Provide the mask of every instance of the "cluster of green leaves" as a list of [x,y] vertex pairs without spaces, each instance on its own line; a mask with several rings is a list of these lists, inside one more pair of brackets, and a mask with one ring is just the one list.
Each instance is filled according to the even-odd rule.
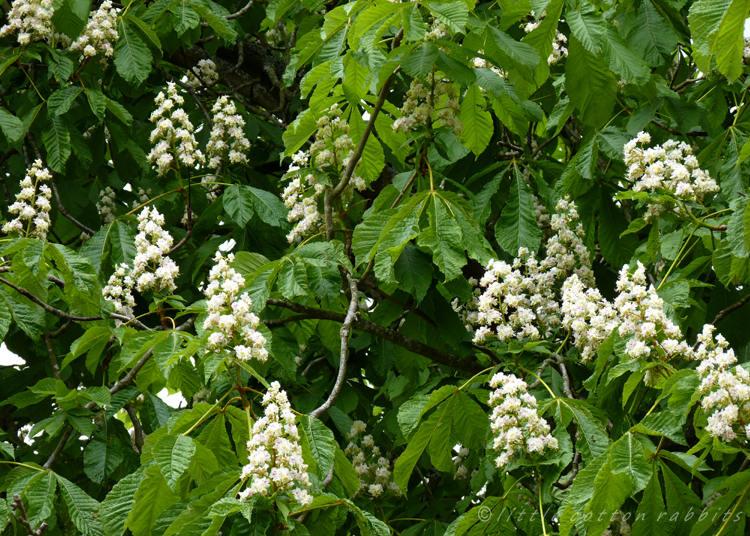
[[[750,338],[743,319],[750,275],[748,70],[743,29],[750,7],[746,0],[560,0],[391,2],[387,0],[230,2],[226,0],[135,0],[120,7],[113,60],[92,62],[64,49],[62,38],[19,47],[11,35],[0,41],[0,157],[5,195],[0,204],[6,216],[27,167],[38,156],[54,174],[53,223],[47,241],[11,236],[0,241],[0,340],[26,364],[0,368],[0,534],[26,534],[25,522],[49,535],[361,534],[366,535],[603,534],[616,511],[629,517],[635,534],[744,534],[750,496],[746,442],[724,443],[706,433],[694,363],[665,367],[665,377],[649,387],[642,381],[653,363],[627,359],[624,340],[614,334],[585,366],[562,328],[551,339],[477,347],[450,303],[467,301],[490,258],[510,261],[522,246],[543,256],[550,230],[539,226],[536,210],[551,212],[565,194],[575,200],[601,295],[612,298],[621,265],[642,261],[674,320],[692,344],[704,323],[715,322],[746,367]],[[204,149],[211,131],[208,111],[222,93],[235,99],[249,141],[248,166],[224,166],[216,176],[185,167],[160,179],[147,162],[154,96],[207,58],[215,62],[219,83],[182,92],[199,143]],[[302,242],[287,244],[288,211],[280,199],[290,155],[308,147],[321,117],[335,104],[344,113],[368,189],[351,197],[326,194],[332,216]],[[280,381],[297,413],[314,503],[301,509],[282,494],[239,502],[240,473],[263,393],[271,381]],[[692,204],[692,220],[671,212],[648,224],[643,217],[647,203],[668,199],[668,193],[632,193],[621,150],[640,130],[648,130],[655,142],[686,140],[722,191],[705,205]],[[207,352],[202,288],[216,252],[224,244],[234,247],[233,269],[242,274],[270,354],[268,362],[234,363],[227,354]],[[116,265],[135,259],[136,210],[144,204],[158,207],[180,247],[171,255],[181,269],[176,292],[169,297],[137,294],[136,322],[117,318],[101,293]],[[495,467],[487,379],[501,369],[532,381],[542,362],[547,363],[533,392],[561,448],[538,460],[521,457],[502,471]],[[410,133],[392,130],[411,83],[438,73],[457,88],[463,130],[458,136],[437,121]],[[388,462],[403,496],[367,494],[345,449],[355,420],[362,420]],[[54,31],[75,40],[96,6],[85,0],[55,1]],[[93,207],[106,186],[116,191],[115,220],[106,223]],[[456,479],[455,445],[469,448],[466,480]],[[549,65],[558,32],[567,38],[567,56]],[[349,339],[341,327],[353,302],[360,302]],[[178,409],[163,402],[163,390],[185,398]],[[333,405],[318,418],[308,416],[333,393]],[[447,31],[435,40],[427,35],[437,22]],[[336,383],[343,354],[348,358],[343,382]],[[349,296],[349,277],[358,281],[359,295]],[[137,190],[152,191],[145,204]],[[15,494],[25,507],[13,510]],[[195,221],[183,220],[188,205]]]

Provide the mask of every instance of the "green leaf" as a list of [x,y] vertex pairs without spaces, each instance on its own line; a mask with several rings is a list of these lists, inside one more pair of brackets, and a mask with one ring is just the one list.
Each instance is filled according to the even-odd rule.
[[598,222],[598,242],[604,258],[613,265],[620,266],[629,262],[638,244],[637,238],[631,234],[619,237],[626,230],[628,225],[620,209],[611,199],[608,195],[603,193]]
[[130,84],[140,85],[149,76],[152,66],[152,54],[144,42],[137,34],[133,27],[120,18],[118,21],[118,31],[119,37],[115,46],[114,53],[114,61],[118,74]]
[[658,66],[665,64],[665,58],[671,56],[676,47],[678,38],[673,29],[661,15],[650,0],[643,0],[637,13],[637,17],[631,28],[626,40],[630,48],[644,59],[649,64]]
[[332,431],[316,418],[312,418],[308,416],[301,416],[299,427],[307,442],[312,456],[312,463],[308,463],[311,469],[322,479],[326,477],[334,462],[337,445]]
[[439,56],[437,47],[429,43],[425,43],[413,50],[407,57],[403,59],[401,65],[404,71],[411,76],[423,79],[427,77],[432,70]]
[[28,504],[27,513],[33,526],[38,526],[41,522],[45,520],[55,511],[54,498],[57,487],[57,478],[51,471],[40,474],[31,480],[24,490],[23,494]]
[[458,1],[453,2],[439,3],[430,3],[429,7],[436,18],[448,26],[451,32],[456,33],[463,32],[468,22],[468,8],[465,2]]
[[605,45],[606,50],[609,60],[609,69],[628,82],[639,86],[645,84],[650,78],[651,74],[650,69],[648,64],[632,51],[628,47],[614,28],[610,25],[607,29]]
[[123,460],[123,455],[121,450],[114,444],[110,442],[92,441],[86,447],[84,451],[84,470],[87,476],[94,482],[98,484],[104,484],[109,476],[113,473]]
[[584,517],[584,523],[588,534],[601,534],[611,522],[610,518],[623,504],[633,491],[633,482],[629,475],[624,472],[616,473],[612,472],[610,463],[606,462],[598,473],[594,481],[594,491],[591,501],[584,510],[585,514],[592,514]]
[[[227,433],[225,415],[221,413],[211,419],[198,437],[198,441],[209,449],[215,456],[218,461],[220,466],[236,466],[238,462],[236,456],[232,450],[228,432]],[[248,367],[250,365],[244,364]]]
[[180,477],[187,469],[196,450],[196,446],[191,438],[180,435],[176,436],[172,435],[168,435],[161,438],[154,446],[152,451],[154,458],[171,488],[175,490],[175,485]]
[[517,41],[504,32],[491,26],[493,40],[500,50],[506,54],[513,61],[528,68],[533,69],[540,63],[540,57],[536,50],[530,45],[524,42]]
[[617,91],[617,81],[605,64],[603,57],[586,50],[577,39],[571,37],[569,44],[569,54],[565,67],[565,87],[571,102],[580,111],[580,117],[584,123],[598,128],[603,126],[610,119],[610,115],[614,105]]
[[583,47],[589,52],[593,54],[599,54],[604,44],[607,32],[607,23],[601,13],[587,0],[568,0],[565,15],[566,20],[571,30],[572,34]]
[[68,86],[54,92],[49,98],[47,102],[48,110],[56,116],[62,115],[67,112],[78,95],[83,91],[82,88],[75,86]]
[[100,123],[104,120],[106,108],[106,98],[103,93],[97,90],[86,88],[86,96],[91,109],[98,119]]
[[8,302],[0,296],[0,343],[4,340],[7,333],[11,324],[12,318],[12,312]]
[[461,138],[462,143],[474,153],[477,157],[486,150],[493,133],[493,124],[491,114],[485,110],[485,100],[478,86],[471,86],[467,91],[461,103],[461,108],[460,119],[463,124],[463,132]]
[[411,244],[407,244],[402,253],[394,265],[394,270],[395,276],[404,291],[411,293],[415,298],[417,303],[421,302],[427,294],[432,282],[432,266],[428,259]]
[[0,128],[10,143],[14,143],[19,140],[24,134],[23,124],[21,120],[6,110],[4,109],[0,109]]
[[237,38],[237,33],[234,28],[234,22],[226,18],[230,13],[222,6],[211,0],[191,0],[191,6],[195,9],[214,31],[218,37],[229,41],[233,41]]
[[[125,526],[132,532],[133,536],[150,536],[155,521],[164,510],[179,500],[179,496],[173,492],[157,465],[152,465],[145,470],[143,477],[134,496],[134,502],[131,510],[125,522]],[[119,511],[119,506],[112,505],[114,509]]]
[[688,534],[694,523],[691,519],[695,516],[699,516],[701,511],[701,501],[690,488],[678,477],[669,468],[664,461],[660,461],[667,501],[667,511],[671,512],[675,512],[680,514],[675,521],[674,531],[674,535]]
[[[382,171],[385,165],[385,159],[383,149],[379,141],[374,135],[370,135],[367,140],[365,146],[359,165],[355,169],[355,174],[363,178],[368,183],[375,181],[379,178]],[[362,139],[366,126],[365,122],[359,114],[356,107],[352,107],[352,115],[350,121],[350,135],[353,140]]]
[[611,446],[609,458],[609,462],[613,473],[625,472],[630,476],[634,486],[633,493],[637,492],[643,489],[648,483],[651,477],[652,472],[647,462],[643,445],[638,441],[632,432],[628,432]]
[[88,536],[106,536],[101,522],[99,518],[99,503],[84,492],[74,484],[60,475],[56,475],[60,492],[66,505],[71,519],[78,530],[84,533]]
[[253,204],[250,198],[249,186],[234,185],[227,188],[223,196],[224,206],[228,214],[239,226],[244,227],[249,223],[255,213],[253,208]]
[[[636,513],[636,519],[632,527],[635,534],[647,536],[668,536],[673,533],[671,522],[661,522],[661,518],[674,512],[670,512],[666,509],[658,476],[657,466],[654,466],[653,476],[649,481],[646,487]],[[676,512],[681,515],[685,515],[680,512]]]
[[132,508],[135,501],[135,496],[143,476],[143,471],[139,470],[125,477],[114,485],[101,504],[100,513],[106,536],[122,536],[125,531],[125,522]]
[[744,34],[744,26],[750,12],[750,0],[733,0],[721,21],[712,49],[716,56],[716,62],[720,72],[726,76],[731,83],[743,73],[743,54],[745,45]]
[[105,96],[106,102],[106,109],[120,121],[129,127],[132,124],[133,118],[132,116],[124,106],[118,102]]
[[517,255],[519,248],[523,247],[528,248],[530,252],[537,252],[541,244],[541,232],[536,220],[533,195],[521,172],[516,167],[515,174],[515,179],[512,184],[508,201],[495,227],[495,236],[500,246],[511,255]]
[[350,460],[345,455],[341,449],[337,447],[335,455],[335,474],[341,481],[347,494],[350,498],[359,492],[360,486],[359,478]]
[[70,135],[66,122],[59,116],[48,115],[42,134],[42,140],[47,150],[47,163],[50,169],[56,172],[60,173],[64,172],[65,165],[71,153]]
[[427,228],[420,229],[418,244],[429,248],[433,255],[433,261],[445,275],[445,280],[449,281],[461,275],[461,269],[466,263],[465,246],[461,229],[458,223],[455,211],[451,209],[441,196],[433,195],[427,206],[427,212],[429,223]]

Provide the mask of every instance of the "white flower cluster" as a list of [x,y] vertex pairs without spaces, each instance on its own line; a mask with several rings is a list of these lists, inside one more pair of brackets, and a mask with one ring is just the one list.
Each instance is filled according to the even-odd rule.
[[[348,134],[350,129],[349,124],[341,118],[342,112],[335,104],[329,112],[318,120],[315,141],[307,152],[301,151],[292,156],[292,163],[288,169],[286,176],[292,179],[281,195],[286,207],[290,209],[287,218],[290,223],[296,224],[286,238],[292,243],[299,238],[313,233],[318,229],[321,215],[318,209],[318,199],[326,187],[318,179],[318,175],[326,175],[337,181],[349,163],[354,154],[355,144]],[[353,189],[362,190],[368,186],[363,179],[356,174],[356,170],[361,164],[361,159],[357,164],[348,184],[342,195],[343,200],[350,199],[353,194]]]
[[[574,272],[583,280],[593,284],[589,253],[582,240],[584,235],[575,204],[563,198],[556,206],[558,212],[549,219],[553,234],[546,244],[546,257],[540,261],[525,248],[521,248],[512,265],[502,261],[490,260],[485,273],[474,292],[474,298],[464,306],[459,306],[457,300],[453,300],[453,307],[463,319],[469,331],[474,331],[474,344],[484,344],[489,337],[496,337],[501,341],[529,338],[535,340],[551,335],[552,331],[561,324],[562,318],[560,307],[560,282]],[[476,287],[476,280],[470,280],[470,284]]]
[[118,41],[119,35],[117,29],[117,17],[120,10],[113,7],[111,0],[105,0],[101,5],[98,10],[92,13],[83,32],[70,47],[71,51],[82,53],[86,57],[93,57],[102,52],[107,57],[112,57],[114,54],[114,44]]
[[515,458],[519,452],[544,455],[546,450],[558,450],[558,440],[550,435],[550,427],[546,420],[539,417],[536,398],[527,392],[528,388],[526,382],[512,374],[508,375],[501,372],[491,377],[490,386],[495,390],[490,394],[489,405],[494,408],[491,417],[491,428],[494,435],[493,449],[502,453],[496,459],[496,467],[502,468]]
[[165,223],[164,216],[158,212],[156,208],[145,207],[138,217],[138,233],[135,238],[136,254],[131,276],[135,283],[136,288],[140,293],[149,290],[171,293],[177,288],[173,280],[179,275],[179,268],[176,264],[168,255],[173,245],[173,238],[169,232],[162,229]]
[[745,36],[744,41],[743,58],[743,62],[746,64],[750,64],[750,38]]
[[139,187],[135,193],[136,199],[133,203],[132,207],[135,209],[141,205],[147,203],[151,199],[152,193],[151,189],[144,190],[143,188]]
[[[553,50],[547,60],[549,66],[556,65],[559,61],[568,56],[567,41],[566,36],[556,29],[556,34],[552,42]],[[529,22],[520,26],[527,34],[538,28],[538,27],[541,22],[541,18],[539,21]]]
[[425,27],[426,31],[425,40],[428,41],[435,41],[443,38],[448,35],[448,30],[444,23],[437,18],[433,18],[432,24],[425,23]]
[[[748,422],[748,408],[746,404],[750,398],[750,375],[744,367],[739,366],[734,352],[722,335],[713,336],[714,325],[705,325],[702,332],[698,337],[699,346],[695,352],[695,358],[701,361],[696,370],[701,381],[699,392],[704,396],[701,405],[706,414],[710,414],[706,431],[712,436],[729,442],[738,437],[734,427]],[[750,438],[750,423],[741,430]]]
[[243,482],[251,479],[250,485],[238,494],[241,501],[257,495],[266,496],[278,493],[290,493],[294,500],[302,507],[309,506],[314,499],[307,490],[311,485],[307,471],[307,466],[303,460],[295,416],[291,409],[286,392],[281,390],[278,382],[273,382],[261,401],[265,408],[264,416],[257,420],[253,426],[251,439],[247,443],[249,453],[247,465],[243,467],[241,475]]
[[96,205],[97,211],[105,223],[109,223],[115,220],[115,204],[116,194],[108,185],[105,189],[100,191],[99,196],[99,200]]
[[201,59],[198,63],[192,70],[189,70],[187,76],[183,78],[183,82],[189,87],[193,89],[197,89],[203,86],[205,82],[206,87],[211,87],[217,83],[219,78],[215,63],[209,59]]
[[14,0],[9,11],[6,16],[7,22],[0,30],[0,37],[16,34],[19,45],[24,46],[37,41],[48,41],[53,37],[51,20],[54,13],[53,0]]
[[[628,168],[628,179],[634,183],[632,188],[634,192],[646,191],[653,192],[657,189],[666,190],[677,199],[702,203],[704,196],[719,192],[720,188],[707,172],[700,169],[698,160],[693,154],[690,145],[669,140],[662,145],[644,150],[644,145],[650,143],[651,137],[647,132],[641,132],[624,146],[624,160]],[[655,220],[666,208],[664,204],[650,201],[649,207],[643,218],[647,221]]]
[[350,442],[345,450],[345,455],[352,459],[352,463],[359,479],[360,485],[358,493],[366,493],[376,498],[390,491],[400,496],[401,492],[397,485],[391,480],[392,472],[391,462],[381,454],[380,448],[376,445],[371,434],[360,437],[366,430],[366,424],[362,421],[354,421],[348,437]]
[[41,160],[36,160],[28,170],[26,176],[20,182],[21,190],[16,196],[16,201],[8,207],[8,211],[17,217],[3,225],[2,231],[6,234],[16,232],[28,237],[46,239],[47,232],[51,224],[49,213],[51,206],[50,201],[52,194],[51,189],[46,185],[40,183],[50,180],[52,176]]
[[177,106],[181,106],[184,102],[184,98],[178,94],[175,83],[169,82],[166,97],[162,91],[157,95],[155,102],[157,109],[151,114],[150,120],[157,125],[150,135],[150,141],[154,146],[147,156],[149,163],[156,166],[158,175],[163,177],[172,167],[173,163],[189,166],[205,163],[205,159],[193,134],[194,128],[185,111]]
[[268,353],[265,348],[266,338],[257,330],[261,320],[251,311],[252,301],[247,294],[239,295],[245,284],[243,276],[235,271],[229,264],[234,261],[234,255],[230,254],[225,259],[221,252],[217,252],[214,260],[216,264],[212,268],[209,275],[209,282],[204,291],[207,301],[207,317],[203,325],[204,330],[209,333],[207,345],[212,350],[218,353],[225,348],[231,348],[238,360],[247,361],[254,358],[263,363],[268,359]]
[[131,271],[128,264],[123,263],[116,267],[115,271],[109,279],[107,284],[102,290],[104,299],[114,304],[116,312],[129,317],[133,317],[133,307],[135,307],[135,301],[132,292],[135,282],[131,276]]
[[467,467],[463,463],[465,459],[470,453],[469,449],[464,447],[460,443],[453,448],[457,451],[457,455],[453,457],[453,462],[456,469],[454,476],[454,480],[464,480],[469,477],[469,473]]
[[[564,284],[563,300],[564,326],[573,332],[575,346],[582,350],[582,361],[587,361],[593,356],[602,342],[619,326],[619,335],[627,340],[625,354],[632,359],[650,359],[655,362],[666,362],[678,356],[692,358],[692,349],[684,340],[680,328],[667,317],[664,311],[664,303],[652,285],[647,284],[645,266],[639,262],[636,269],[631,275],[628,264],[622,267],[617,284],[618,295],[612,303],[602,297],[595,288],[585,289],[581,282],[572,278]],[[644,379],[647,385],[654,385],[657,378],[658,368],[650,368]]]
[[448,129],[454,131],[457,137],[462,134],[463,126],[458,117],[460,113],[460,105],[458,101],[458,91],[454,83],[449,79],[443,77],[442,73],[429,73],[426,84],[416,78],[412,81],[401,111],[401,117],[395,120],[393,124],[393,130],[407,132],[417,130],[421,127],[426,128],[432,128],[433,122],[437,120]]
[[[474,57],[471,66],[474,68],[479,68],[490,69],[490,70],[504,79],[508,79],[508,73],[500,69],[490,62],[482,58],[478,57]],[[484,54],[484,50],[480,50],[479,53]]]
[[207,146],[208,168],[219,169],[227,156],[231,164],[247,164],[248,162],[245,152],[250,148],[250,143],[244,133],[245,120],[237,112],[235,103],[229,100],[227,96],[221,96],[212,108],[213,120],[213,125]]

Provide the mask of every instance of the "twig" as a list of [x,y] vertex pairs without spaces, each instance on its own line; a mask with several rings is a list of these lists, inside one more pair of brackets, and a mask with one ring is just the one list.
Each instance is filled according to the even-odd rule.
[[44,340],[52,370],[53,377],[57,380],[61,380],[60,373],[60,368],[54,348],[51,339],[51,335],[49,331],[46,331],[42,336],[43,340]]
[[529,389],[532,390],[540,386],[541,384],[541,376],[545,369],[550,365],[554,365],[557,361],[554,357],[544,360],[540,366],[537,370],[535,374],[538,378],[533,383],[529,384]]
[[349,284],[351,296],[349,308],[340,331],[341,341],[339,371],[333,388],[327,400],[320,406],[310,413],[310,418],[316,418],[329,410],[333,405],[337,398],[345,380],[347,364],[348,354],[349,339],[353,323],[357,316],[359,304],[359,292],[357,284],[358,282],[355,278],[349,277]]
[[[475,361],[461,357],[439,350],[417,340],[403,335],[394,330],[376,324],[360,317],[354,320],[352,327],[389,341],[402,347],[416,354],[424,356],[437,363],[475,374],[481,371],[485,368]],[[266,305],[283,307],[298,313],[308,314],[313,318],[328,320],[343,323],[345,319],[344,314],[277,299],[269,298]]]
[[672,134],[680,136],[695,137],[704,137],[708,135],[708,132],[698,131],[694,131],[683,133],[666,125],[655,119],[650,122]]
[[676,92],[678,92],[689,84],[704,80],[706,78],[700,77],[692,79],[689,78],[684,81],[672,89]]
[[420,310],[400,301],[382,290],[370,281],[362,281],[361,284],[366,286],[379,294],[384,298],[394,303],[403,309],[413,313],[425,320],[434,327],[437,328],[437,325],[427,314]]
[[11,507],[15,508],[17,520],[26,530],[29,536],[41,536],[45,531],[47,527],[47,523],[43,521],[38,530],[37,528],[35,531],[31,525],[30,521],[23,505],[23,503],[19,494],[15,494],[10,505]]
[[268,328],[282,325],[290,322],[294,322],[314,318],[309,315],[305,314],[300,314],[274,319],[268,319],[264,320],[264,323]]
[[571,399],[575,398],[574,394],[571,388],[571,383],[570,379],[565,363],[564,357],[558,354],[553,354],[557,362],[560,373],[563,379],[563,391],[566,397]]
[[725,317],[729,314],[741,308],[750,301],[750,294],[749,294],[734,304],[719,312],[712,322],[714,326]]
[[27,290],[21,287],[19,287],[8,281],[0,277],[0,282],[12,288],[29,299],[33,302],[41,306],[46,311],[66,320],[71,320],[79,322],[84,322],[102,320],[103,318],[98,316],[92,317],[82,317],[71,315],[49,305]]
[[305,369],[302,373],[302,377],[306,377],[311,367],[321,361],[325,360],[325,356],[323,356],[315,359],[309,363]]
[[126,403],[124,407],[130,419],[133,424],[134,430],[134,447],[137,452],[141,453],[144,442],[143,430],[140,422],[134,409],[130,403]]
[[[386,99],[391,84],[396,75],[401,70],[398,66],[385,82],[382,88],[377,101],[373,109],[370,113],[370,117],[366,126],[359,144],[352,155],[344,172],[339,182],[333,190],[333,197],[337,198],[347,186],[357,164],[363,154],[367,140],[374,127],[376,119]],[[393,40],[393,49],[397,48],[403,36],[403,28],[396,35]]]
[[[153,355],[153,348],[150,348],[124,377],[109,389],[111,395],[115,394],[129,385],[140,370]],[[74,430],[73,426],[68,426],[60,441],[55,449],[43,466],[45,469],[49,469],[55,464],[57,460],[71,436]],[[91,401],[83,407],[92,411],[96,405],[96,401]]]
[[253,0],[250,0],[242,9],[225,17],[228,20],[230,20],[238,18],[246,13],[253,5]]

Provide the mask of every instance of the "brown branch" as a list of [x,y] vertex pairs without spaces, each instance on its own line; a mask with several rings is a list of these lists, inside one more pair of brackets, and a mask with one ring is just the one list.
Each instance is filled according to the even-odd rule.
[[351,332],[352,325],[357,316],[359,305],[359,298],[358,281],[354,278],[349,277],[349,289],[351,294],[349,308],[340,331],[341,343],[339,369],[337,377],[333,388],[328,398],[324,403],[309,414],[311,418],[317,418],[331,408],[335,402],[339,394],[345,380],[347,364],[348,354],[349,339]]
[[698,131],[693,131],[685,133],[678,131],[655,119],[650,122],[661,128],[674,135],[680,136],[695,137],[704,137],[708,135],[708,132]]
[[33,302],[41,306],[46,311],[66,320],[71,320],[80,322],[84,322],[102,320],[103,318],[98,316],[92,317],[82,317],[71,315],[49,305],[27,290],[21,287],[19,287],[8,281],[0,277],[0,282],[12,288],[29,299]]
[[[153,347],[146,352],[126,375],[109,389],[111,395],[115,394],[129,385],[140,370],[153,355]],[[43,466],[46,469],[50,469],[56,462],[71,436],[74,430],[73,426],[68,426],[60,441],[55,449]],[[96,401],[91,401],[84,406],[85,409],[93,410],[96,406]]]
[[434,327],[437,328],[437,324],[424,312],[401,301],[393,297],[382,290],[376,285],[369,281],[362,281],[361,284],[366,286],[379,294],[384,298],[394,303],[403,309],[413,313],[425,320]]
[[[45,531],[47,527],[47,523],[43,521],[38,530],[33,528],[23,505],[23,503],[19,494],[15,494],[11,503],[10,506],[16,510],[16,517],[19,523],[25,528],[28,535],[31,536],[41,536]],[[6,527],[2,526],[0,528],[4,529]]]
[[323,356],[315,359],[309,363],[305,369],[302,373],[302,377],[306,377],[311,367],[321,361],[325,360],[325,356]]
[[48,356],[52,369],[53,377],[57,380],[61,380],[60,373],[60,368],[54,348],[51,339],[51,335],[49,331],[46,331],[42,337],[44,341],[47,350]]
[[63,204],[55,180],[55,175],[53,172],[50,180],[51,188],[57,202],[58,211],[65,217],[89,235],[93,236],[96,232],[81,222],[71,215]]
[[699,78],[691,79],[689,78],[684,81],[672,89],[676,92],[678,92],[684,88],[688,85],[692,83],[698,82],[703,80],[706,78],[700,77]]
[[130,419],[133,424],[134,430],[134,447],[137,452],[141,453],[144,442],[144,436],[142,427],[137,415],[134,409],[130,403],[126,403],[124,407]]
[[[341,194],[348,184],[351,177],[364,151],[367,140],[374,127],[376,119],[386,99],[391,84],[396,75],[401,70],[399,65],[385,82],[382,88],[377,101],[371,113],[359,144],[350,158],[347,166],[339,182],[333,190],[333,197],[336,198]],[[392,49],[397,48],[403,36],[403,28],[396,35],[393,40]]]
[[266,326],[270,328],[286,324],[286,323],[300,321],[313,318],[315,318],[311,316],[306,314],[299,314],[275,319],[267,319],[263,321]]
[[[421,355],[437,363],[475,374],[485,369],[476,361],[454,355],[432,347],[415,339],[405,336],[398,332],[358,317],[352,323],[352,327],[371,334],[398,345],[416,354]],[[267,300],[267,305],[282,307],[296,312],[310,315],[310,317],[343,323],[346,319],[344,314],[272,298]]]
[[712,322],[714,326],[725,317],[729,314],[741,308],[750,301],[750,294],[749,294],[734,304],[719,312]]

